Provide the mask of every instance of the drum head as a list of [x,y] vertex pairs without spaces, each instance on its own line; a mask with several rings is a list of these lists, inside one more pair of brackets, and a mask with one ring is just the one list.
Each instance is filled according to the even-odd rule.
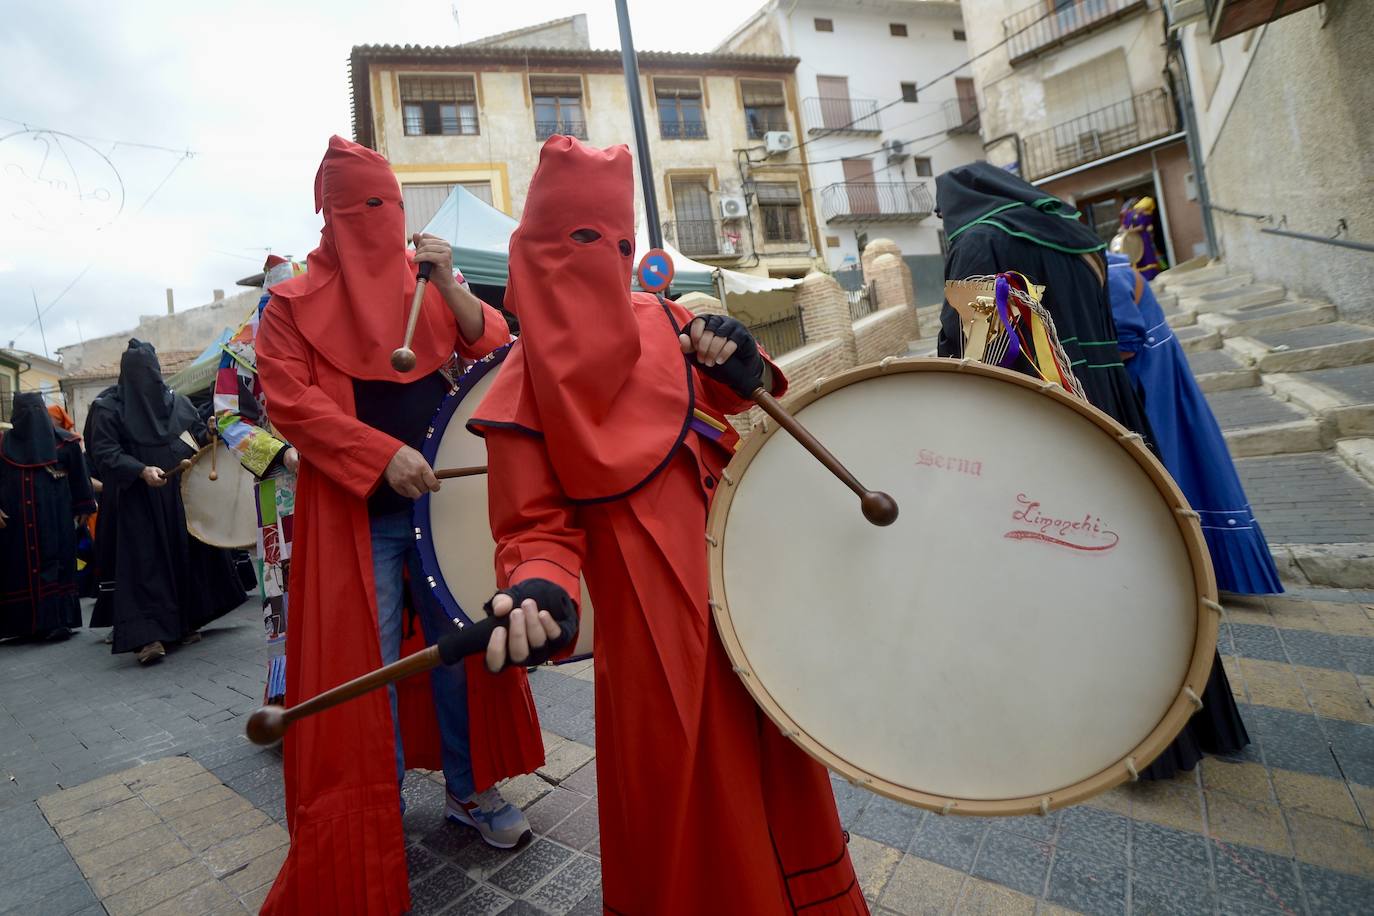
[[[487,616],[483,606],[496,590],[494,541],[491,535],[488,508],[488,484],[486,474],[445,480],[439,492],[422,496],[415,504],[415,526],[422,567],[433,595],[450,618],[465,622],[478,622]],[[485,441],[467,430],[466,425],[493,382],[508,351],[509,344],[469,368],[442,403],[426,435],[422,453],[435,469],[487,465]],[[594,628],[593,613],[584,582],[580,603],[581,613],[576,648],[568,663],[591,656]]]
[[750,692],[781,729],[826,766],[889,797],[932,809],[966,814],[1015,815],[1069,805],[1123,781],[1145,766],[1178,734],[1203,690],[1216,645],[1215,587],[1198,523],[1166,472],[1138,441],[1108,417],[1058,389],[1004,370],[953,360],[913,359],[854,370],[823,384],[802,401],[796,415],[863,483],[895,496],[901,515],[891,527],[874,527],[862,517],[856,497],[788,436],[771,428],[746,440],[716,497],[709,520],[712,591],[721,638]]
[[[255,479],[221,440],[217,439],[213,446],[201,449],[192,460],[192,466],[182,473],[180,483],[189,533],[207,545],[225,548],[246,548],[256,545],[258,525]],[[212,448],[217,450],[213,466],[218,475],[216,480],[210,480]]]

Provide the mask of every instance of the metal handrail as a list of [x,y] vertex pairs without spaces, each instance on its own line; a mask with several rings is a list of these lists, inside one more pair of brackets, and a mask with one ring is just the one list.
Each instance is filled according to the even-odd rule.
[[1036,179],[1119,153],[1146,142],[1167,136],[1177,131],[1176,113],[1167,90],[1160,88],[1121,101],[1023,137],[1024,170],[1028,181]]
[[877,288],[871,284],[866,284],[858,290],[845,290],[845,294],[848,301],[851,321],[856,321],[879,310]]
[[844,97],[812,97],[802,100],[808,131],[825,131],[829,133],[878,133],[882,130],[877,112],[878,102],[872,99],[856,99]]
[[769,354],[775,357],[799,348],[806,343],[806,335],[802,309],[797,305],[788,316],[760,323],[746,324],[747,328],[758,343],[762,344]]

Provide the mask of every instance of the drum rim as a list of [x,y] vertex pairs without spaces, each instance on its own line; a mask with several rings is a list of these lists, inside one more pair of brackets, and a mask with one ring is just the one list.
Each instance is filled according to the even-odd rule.
[[[420,451],[427,463],[433,465],[444,433],[448,428],[457,409],[474,387],[490,372],[504,361],[515,342],[511,341],[499,347],[468,367],[453,384],[431,419]],[[443,578],[433,539],[425,535],[431,528],[430,493],[425,493],[414,502],[412,509],[412,526],[420,558],[420,564],[431,594],[451,620],[473,625],[474,620],[462,607]]]
[[[257,538],[256,528],[251,532],[247,541],[231,543],[205,536],[200,527],[184,510],[188,495],[192,472],[197,468],[203,458],[207,457],[213,449],[224,443],[222,439],[216,438],[212,444],[201,448],[191,459],[191,464],[182,474],[179,483],[179,488],[183,503],[183,513],[186,517],[187,531],[195,538],[208,546],[226,549],[243,549],[255,546]],[[237,456],[225,443],[225,450],[229,460],[236,466],[242,469]],[[245,469],[243,473],[248,473]]]
[[815,740],[795,722],[757,677],[730,618],[724,580],[724,530],[737,484],[755,456],[779,428],[766,420],[747,435],[725,470],[708,515],[707,536],[711,608],[716,627],[729,658],[752,698],[782,732],[814,759],[855,784],[895,800],[941,813],[975,816],[1014,816],[1049,812],[1078,803],[1133,779],[1175,739],[1197,709],[1192,698],[1202,696],[1216,651],[1220,612],[1213,570],[1199,520],[1175,482],[1141,438],[1098,409],[1053,383],[967,359],[919,357],[891,358],[816,381],[787,406],[795,412],[826,395],[860,381],[896,373],[917,372],[964,373],[996,379],[1042,394],[1079,412],[1126,449],[1171,508],[1190,557],[1197,596],[1197,620],[1192,657],[1177,696],[1158,724],[1131,750],[1102,771],[1046,794],[992,799],[974,799],[938,795],[895,783],[862,769]]

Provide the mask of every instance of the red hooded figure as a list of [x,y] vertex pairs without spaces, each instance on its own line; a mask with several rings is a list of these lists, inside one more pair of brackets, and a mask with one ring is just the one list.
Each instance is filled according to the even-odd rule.
[[[287,650],[287,706],[377,668],[381,662],[369,503],[402,442],[359,419],[354,383],[413,382],[430,377],[456,353],[476,359],[509,340],[509,330],[499,312],[483,305],[483,333],[474,343],[464,340],[453,313],[433,283],[427,289],[414,340],[417,368],[405,376],[391,368],[388,355],[402,341],[408,308],[416,286],[415,265],[407,256],[400,188],[385,159],[368,149],[334,136],[316,178],[316,202],[326,218],[320,245],[309,257],[307,273],[274,287],[257,338],[258,368],[273,422],[301,455],[296,501]],[[284,770],[291,849],[262,911],[277,914],[399,914],[410,908],[391,711],[387,691],[376,691],[292,725],[284,740]],[[467,667],[472,776],[479,792],[503,778],[534,770],[544,759],[533,701],[523,669],[491,677],[477,660]],[[429,678],[410,678],[398,686],[399,716],[407,765],[439,769],[440,748]]]
[[[546,142],[511,249],[509,304],[521,321],[522,335],[469,426],[488,439],[490,509],[499,584],[504,590],[540,578],[575,596],[582,573],[598,610],[595,643],[595,702],[604,905],[608,914],[851,914],[867,912],[845,845],[827,773],[763,717],[732,670],[709,612],[707,558],[703,537],[710,497],[738,439],[724,415],[745,411],[749,403],[685,359],[677,336],[695,317],[678,305],[629,290],[634,238],[632,160],[624,145],[600,151],[561,135]],[[773,366],[776,394],[786,384]]]

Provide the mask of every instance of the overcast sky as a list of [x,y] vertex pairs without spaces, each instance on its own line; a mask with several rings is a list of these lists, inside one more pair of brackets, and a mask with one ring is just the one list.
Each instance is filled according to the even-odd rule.
[[[206,303],[215,287],[235,292],[234,280],[257,272],[267,249],[303,257],[315,245],[320,222],[313,212],[312,180],[330,134],[351,135],[346,59],[353,44],[375,43],[452,44],[584,11],[588,14],[593,47],[618,47],[613,0],[588,0],[587,5],[549,0],[453,3],[446,0],[236,0],[230,4],[151,0],[3,0],[4,24],[0,31],[0,344],[44,352],[34,311],[58,300],[42,319],[48,349],[135,326],[138,315],[163,313],[166,287],[174,288],[178,309]],[[655,0],[630,0],[638,48],[708,51],[763,0],[695,0],[689,6]]]

